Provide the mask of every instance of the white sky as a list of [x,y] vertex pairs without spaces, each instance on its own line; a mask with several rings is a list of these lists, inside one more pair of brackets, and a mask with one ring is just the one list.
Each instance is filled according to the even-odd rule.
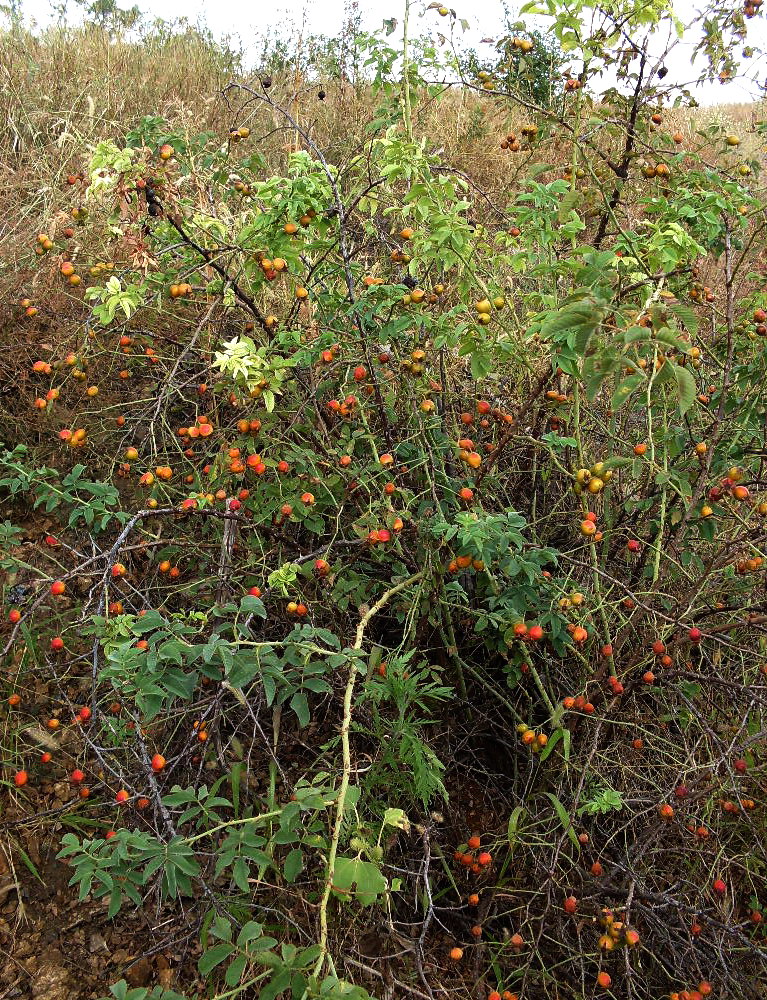
[[[204,23],[217,36],[231,34],[240,40],[246,52],[251,40],[278,27],[281,33],[292,23],[298,28],[304,23],[310,32],[331,36],[339,34],[344,18],[344,0],[278,0],[277,4],[259,2],[248,5],[241,0],[137,0],[138,6],[145,14],[171,21],[183,17],[194,23]],[[454,8],[458,17],[469,21],[472,29],[465,34],[456,26],[456,35],[481,53],[485,49],[492,54],[492,46],[482,45],[481,39],[499,34],[503,23],[503,8],[499,0],[445,0],[447,6]],[[704,85],[693,92],[700,104],[726,103],[753,100],[759,93],[751,83],[738,79],[723,86],[718,83]],[[360,0],[364,28],[370,30],[380,27],[384,19],[394,17],[401,21],[405,0]],[[412,34],[429,33],[435,38],[438,31],[446,32],[450,19],[440,17],[436,11],[425,11],[426,2],[419,0],[412,4],[413,17]],[[684,42],[669,61],[667,83],[673,80],[687,82],[695,75],[690,69],[692,42]],[[43,25],[54,19],[50,0],[21,0],[23,17]],[[767,17],[761,15],[747,21],[749,32],[748,45],[767,49]],[[694,0],[675,0],[674,10],[683,23],[690,20],[699,3]],[[512,11],[518,9],[525,0],[509,0]],[[762,60],[760,82],[767,76],[767,64]],[[70,18],[76,21],[78,9],[70,4]],[[130,7],[133,0],[119,0],[121,6]],[[545,19],[540,19],[538,26],[545,27]],[[725,0],[728,6],[740,0]],[[758,55],[751,65],[757,65]]]

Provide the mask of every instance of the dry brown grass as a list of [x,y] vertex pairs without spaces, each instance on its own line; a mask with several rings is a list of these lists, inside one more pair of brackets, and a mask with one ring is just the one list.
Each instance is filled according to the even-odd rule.
[[175,123],[187,123],[201,129],[223,126],[222,106],[215,96],[240,68],[239,55],[190,29],[176,34],[154,33],[139,43],[109,38],[106,32],[92,26],[80,28],[53,28],[37,36],[19,29],[0,33],[0,168],[4,179],[0,187],[0,244],[7,254],[9,243],[50,216],[60,204],[58,193],[67,174],[80,166],[88,146],[108,137],[118,142],[146,115],[160,115]]
[[[0,32],[0,261],[0,288],[5,299],[9,288],[2,269],[18,270],[18,246],[28,252],[30,238],[67,203],[65,176],[83,166],[91,146],[107,138],[119,143],[147,114],[165,119],[171,129],[191,133],[211,131],[224,137],[237,118],[220,93],[227,83],[255,81],[246,70],[241,53],[188,26],[150,31],[138,41],[112,37],[96,26],[51,28],[37,35],[20,28]],[[492,203],[504,210],[522,160],[499,149],[502,136],[523,122],[525,110],[501,110],[499,103],[467,90],[453,90],[436,100],[422,99],[416,110],[416,130],[448,165],[464,172],[490,199],[478,198],[476,212],[481,218]],[[327,100],[318,102],[316,85],[289,70],[274,79],[274,98],[290,107],[332,161],[341,165],[371,139],[366,127],[379,100],[367,87],[326,82]],[[752,128],[764,110],[764,102],[669,111],[667,124],[682,131],[692,146],[706,149],[706,141],[694,133],[715,123],[744,136],[743,151],[755,156],[761,145]],[[279,169],[293,136],[260,120],[258,133],[266,136],[259,146],[269,169]],[[564,167],[554,140],[539,155],[549,163]]]

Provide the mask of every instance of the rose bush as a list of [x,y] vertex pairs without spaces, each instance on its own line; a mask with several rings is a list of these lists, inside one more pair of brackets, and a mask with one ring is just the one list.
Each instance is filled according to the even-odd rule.
[[[364,142],[332,160],[317,141],[305,106],[273,96],[272,80],[230,84],[222,95],[231,116],[228,134],[196,133],[148,116],[122,139],[101,140],[66,181],[68,210],[44,219],[23,256],[29,277],[14,306],[14,323],[28,332],[22,398],[35,437],[6,443],[1,483],[15,516],[32,502],[48,519],[34,559],[12,547],[20,532],[7,522],[9,725],[41,720],[53,739],[74,726],[74,739],[40,756],[28,735],[12,751],[16,786],[32,797],[60,770],[99,822],[89,834],[66,833],[61,851],[82,897],[106,898],[110,917],[152,900],[200,939],[199,980],[220,983],[218,995],[363,997],[390,988],[423,997],[442,987],[507,996],[676,995],[751,995],[763,972],[765,623],[765,380],[764,198],[757,141],[713,129],[681,132],[663,69],[679,42],[654,59],[638,37],[676,23],[667,6],[561,4],[544,5],[555,42],[573,60],[556,101],[541,108],[486,70],[454,84],[509,123],[500,147],[511,178],[492,198],[467,171],[444,161],[417,125],[426,103],[455,99],[428,78],[460,65],[436,49],[415,66],[405,36],[401,51],[368,39],[375,102]],[[754,5],[711,5],[701,16],[706,74],[729,78]],[[536,53],[522,22],[510,42],[519,72]],[[44,711],[33,701],[33,679],[52,676],[58,696]],[[620,82],[599,101],[591,91],[599,73],[617,62]],[[363,950],[375,927],[381,954]]]

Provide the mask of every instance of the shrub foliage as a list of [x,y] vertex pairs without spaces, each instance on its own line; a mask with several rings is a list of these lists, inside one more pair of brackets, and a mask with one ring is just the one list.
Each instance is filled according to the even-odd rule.
[[[221,91],[219,126],[152,113],[83,147],[15,253],[6,314],[14,392],[7,399],[0,486],[6,498],[4,682],[8,689],[9,783],[32,814],[50,782],[71,776],[70,810],[94,821],[62,837],[74,892],[105,900],[110,918],[151,903],[202,946],[185,992],[350,999],[389,995],[592,996],[599,990],[634,998],[759,995],[764,975],[765,606],[767,313],[762,128],[739,136],[716,124],[694,130],[664,72],[685,33],[666,4],[546,2],[521,11],[546,17],[550,41],[514,22],[491,69],[456,58],[450,44],[412,47],[414,10],[382,36],[364,36],[366,118],[346,124],[352,140],[322,139],[316,109],[349,100],[344,83],[235,78]],[[502,180],[485,189],[481,161],[451,162],[420,127],[435,105],[448,118],[463,100],[498,127]],[[693,27],[708,78],[732,79],[756,2],[708,4]],[[431,4],[422,24],[436,35],[460,30],[454,11]],[[609,65],[618,83],[598,101],[592,88]],[[118,1000],[148,996],[120,981],[111,990]],[[49,703],[34,698],[41,678],[52,685]],[[55,746],[44,763],[32,732]]]

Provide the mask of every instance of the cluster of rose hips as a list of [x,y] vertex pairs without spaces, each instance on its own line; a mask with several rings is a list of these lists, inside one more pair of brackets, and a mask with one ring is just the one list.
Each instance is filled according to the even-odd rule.
[[607,908],[602,911],[600,922],[604,933],[599,937],[598,946],[602,952],[608,952],[614,950],[617,945],[622,944],[629,948],[634,948],[639,944],[640,936],[636,930],[628,927],[623,921],[617,919],[613,911]]
[[758,308],[753,312],[754,333],[756,336],[763,337],[767,336],[767,312],[762,308]]
[[515,153],[521,149],[521,145],[515,132],[510,132],[500,143],[500,148],[504,150],[508,150]]
[[[160,562],[158,568],[159,572],[163,574],[167,573],[170,579],[178,579],[181,574],[181,570],[179,566],[172,564],[170,560],[165,559]],[[121,607],[119,609],[112,613],[120,613]],[[119,604],[121,602],[115,602]]]
[[[90,797],[90,790],[87,786],[82,784],[87,776],[77,767],[71,772],[70,779],[73,785],[78,786],[79,797],[84,799]],[[72,725],[83,726],[88,724],[92,714],[90,707],[82,706],[75,715],[72,721]],[[29,773],[25,767],[15,773],[13,779],[16,787],[21,788],[27,785],[29,781]],[[46,727],[51,733],[57,732],[61,725],[61,720],[56,717],[52,717],[47,720]],[[21,696],[17,693],[13,693],[8,699],[8,703],[11,708],[17,708],[22,702]],[[45,751],[40,756],[40,764],[45,766],[53,762],[53,754],[49,751]],[[63,640],[57,637],[51,641],[51,647],[56,651],[63,649]]]
[[548,735],[542,732],[537,732],[529,727],[524,723],[519,723],[516,728],[522,743],[526,746],[534,753],[540,752],[548,743]]
[[483,70],[477,73],[477,79],[478,83],[484,90],[491,91],[495,89],[495,84],[492,77],[492,74],[488,71]]
[[746,575],[744,574],[755,572],[761,568],[764,562],[763,556],[752,556],[747,559],[739,560],[735,563],[735,568],[738,575]]
[[482,461],[481,455],[474,449],[474,442],[470,439],[466,438],[462,438],[457,442],[458,454],[458,458],[473,470],[477,470],[480,466]]
[[[514,425],[514,418],[511,414],[491,405],[489,401],[481,399],[476,402],[476,411],[480,418],[478,423],[482,429],[486,429],[490,427],[490,417],[498,423],[508,426]],[[460,413],[460,420],[463,425],[471,425],[475,423],[475,419],[473,415],[467,411]]]
[[513,637],[517,639],[536,642],[542,640],[545,635],[543,627],[537,624],[530,625],[524,622],[516,622],[512,629]]
[[[614,697],[618,697],[624,693],[624,686],[617,676],[610,674],[608,677],[607,682]],[[604,649],[609,648],[606,646],[601,648]],[[611,651],[613,647],[609,647]],[[606,655],[603,651],[603,655]]]
[[[737,813],[740,811],[738,805],[733,800],[725,799],[719,803],[723,811],[729,813]],[[756,804],[754,800],[750,798],[744,798],[739,800],[741,806],[743,810],[752,810],[756,808]]]
[[[63,581],[57,580],[51,584],[49,590],[52,596],[59,597],[65,593],[66,589],[66,585]],[[11,608],[8,615],[8,620],[11,624],[16,625],[21,621],[22,613],[19,608]],[[51,641],[51,647],[53,651],[61,651],[64,647],[64,642],[59,636]]]
[[603,533],[597,528],[597,514],[588,510],[580,523],[579,529],[581,534],[585,537],[597,542],[601,541],[603,537]]
[[582,606],[585,601],[585,597],[583,593],[578,591],[573,591],[570,594],[559,599],[558,605],[560,610],[567,611],[572,608],[577,608]]
[[303,603],[292,600],[287,603],[286,608],[287,613],[299,617],[305,617],[308,613],[308,607]]
[[[368,534],[367,539],[369,546],[374,546],[380,544],[386,544],[390,542],[392,538],[392,532],[387,528],[372,529]],[[398,520],[400,531],[403,524],[400,518]]]
[[562,699],[562,707],[567,711],[577,711],[589,715],[595,714],[595,706],[582,695],[574,696],[568,696]]
[[326,403],[326,407],[332,412],[336,413],[340,416],[345,418],[354,416],[358,405],[358,401],[355,395],[349,395],[342,401],[332,399]]
[[59,271],[62,277],[66,278],[69,284],[76,287],[81,284],[82,278],[76,271],[74,264],[70,260],[66,259],[60,264]]
[[403,305],[408,305],[412,304],[421,305],[433,304],[437,302],[438,297],[435,293],[429,294],[422,288],[416,287],[404,294],[402,300]]
[[716,299],[716,295],[710,287],[697,282],[695,282],[690,289],[689,293],[691,298],[695,301],[704,301],[708,303],[713,303]]
[[664,163],[653,164],[647,163],[642,168],[642,172],[643,176],[649,179],[657,177],[664,179],[670,177],[670,169],[668,165]]
[[547,390],[545,394],[545,398],[548,403],[559,405],[569,404],[572,400],[567,395],[556,390],[552,389],[553,390]]
[[579,645],[587,641],[589,634],[586,628],[580,625],[577,625],[573,623],[567,623],[566,628],[575,643]]
[[19,304],[24,310],[27,317],[31,318],[38,314],[38,310],[31,299],[27,297],[25,297],[20,300]]
[[[631,949],[639,943],[639,934],[635,930],[629,929],[620,921],[616,921],[613,914],[609,911],[603,911],[602,923],[605,928],[605,933],[599,938],[599,944],[602,951],[609,951],[614,949],[617,944],[622,943]],[[602,989],[609,989],[612,983],[612,978],[606,970],[600,970],[596,977],[596,986]]]
[[486,297],[480,300],[475,303],[476,321],[481,325],[489,325],[492,320],[492,311],[493,307],[498,310],[503,309],[505,305],[505,298],[499,294],[492,301]]
[[230,130],[229,139],[232,143],[237,143],[249,137],[250,133],[249,128],[243,126],[237,129]]
[[[416,376],[422,374],[425,369],[426,352],[423,349],[417,348],[411,351],[410,358],[403,358],[400,362],[400,366],[402,370]],[[421,405],[422,412],[431,412],[437,407],[432,400],[425,400]]]
[[743,471],[737,467],[731,467],[728,471],[727,475],[722,479],[719,485],[711,488],[708,494],[708,498],[713,501],[718,501],[727,495],[730,495],[736,499],[742,501],[747,501],[750,497],[750,493],[747,487],[739,482],[743,477]]
[[468,869],[475,875],[479,875],[491,865],[493,859],[490,852],[480,850],[481,846],[481,838],[477,835],[472,835],[468,840],[466,845],[467,851],[457,850],[454,854],[454,860]]
[[598,462],[589,468],[581,468],[577,470],[573,487],[575,494],[579,496],[585,491],[594,495],[602,492],[613,476],[613,470],[606,468],[605,462]]
[[703,980],[698,984],[697,989],[688,990],[684,989],[680,991],[672,991],[669,995],[669,1000],[704,1000],[704,998],[710,996],[713,992],[713,988],[710,982]]
[[328,348],[324,349],[320,355],[319,364],[330,364],[335,361],[341,349],[340,344],[335,344]]
[[463,554],[451,560],[448,564],[448,571],[452,574],[467,570],[473,570],[477,572],[481,572],[485,569],[485,565],[482,560],[475,558],[468,554]]
[[87,438],[87,431],[83,428],[77,428],[73,430],[64,427],[58,434],[59,439],[73,448],[81,448],[86,444]]
[[[283,258],[277,257],[272,259],[263,254],[258,261],[259,264],[267,281],[272,281],[276,279],[279,273],[286,271],[287,267],[287,263]],[[306,294],[297,297],[304,298],[308,297],[308,292],[303,288],[296,290]],[[273,323],[268,321],[272,318],[267,316],[266,321],[268,326],[276,325],[276,316]]]

